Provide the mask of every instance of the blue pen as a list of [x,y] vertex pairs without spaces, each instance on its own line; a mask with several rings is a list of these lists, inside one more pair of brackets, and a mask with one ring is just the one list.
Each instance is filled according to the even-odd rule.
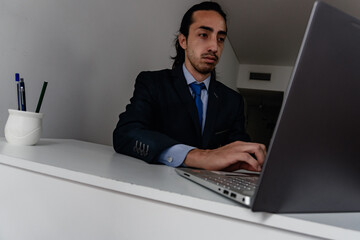
[[21,78],[20,81],[20,89],[21,97],[20,95],[21,103],[21,109],[22,111],[26,111],[26,105],[25,90],[25,84],[23,78]]
[[19,73],[15,73],[15,79],[17,87],[17,98],[18,106],[18,110],[20,110],[21,105],[20,100],[21,102],[20,98],[21,94],[20,96],[20,85],[19,83],[20,79],[20,75]]

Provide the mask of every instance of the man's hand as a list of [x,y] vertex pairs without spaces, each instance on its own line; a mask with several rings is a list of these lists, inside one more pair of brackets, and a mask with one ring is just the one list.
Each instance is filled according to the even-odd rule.
[[189,152],[184,162],[186,166],[191,167],[199,168],[209,170],[213,170],[234,171],[239,169],[243,169],[253,171],[260,171],[265,159],[266,153],[266,149],[265,145],[256,143],[251,143],[245,142],[237,141],[213,150],[208,150],[194,149]]

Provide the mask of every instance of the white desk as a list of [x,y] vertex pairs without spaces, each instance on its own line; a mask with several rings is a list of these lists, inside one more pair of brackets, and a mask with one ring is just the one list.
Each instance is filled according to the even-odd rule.
[[0,239],[87,239],[240,239],[248,237],[252,239],[303,239],[320,238],[343,239],[360,239],[360,213],[318,214],[305,214],[285,215],[262,213],[256,213],[187,180],[177,175],[173,169],[162,165],[150,165],[138,160],[115,153],[112,147],[72,140],[62,140],[42,139],[38,145],[21,147],[8,144],[1,138],[0,148]]

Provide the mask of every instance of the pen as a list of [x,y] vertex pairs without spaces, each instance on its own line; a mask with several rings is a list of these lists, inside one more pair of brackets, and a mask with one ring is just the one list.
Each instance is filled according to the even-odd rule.
[[20,94],[21,109],[22,111],[26,111],[26,103],[25,90],[25,86],[24,79],[22,78],[20,78],[20,90],[21,96]]
[[38,102],[37,107],[35,112],[38,113],[40,112],[41,105],[42,105],[43,98],[45,93],[48,82],[44,81],[42,89]]
[[20,85],[19,87],[20,83],[19,85],[20,78],[20,74],[19,73],[15,73],[15,79],[17,87],[17,96],[18,110],[20,110],[20,94],[19,90],[20,92]]

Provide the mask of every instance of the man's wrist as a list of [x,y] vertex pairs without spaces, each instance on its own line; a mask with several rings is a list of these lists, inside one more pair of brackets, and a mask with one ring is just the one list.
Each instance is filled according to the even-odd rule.
[[195,149],[193,149],[189,151],[184,161],[184,164],[188,167],[200,168],[205,169],[204,163],[206,162],[206,158],[208,154],[209,150]]

